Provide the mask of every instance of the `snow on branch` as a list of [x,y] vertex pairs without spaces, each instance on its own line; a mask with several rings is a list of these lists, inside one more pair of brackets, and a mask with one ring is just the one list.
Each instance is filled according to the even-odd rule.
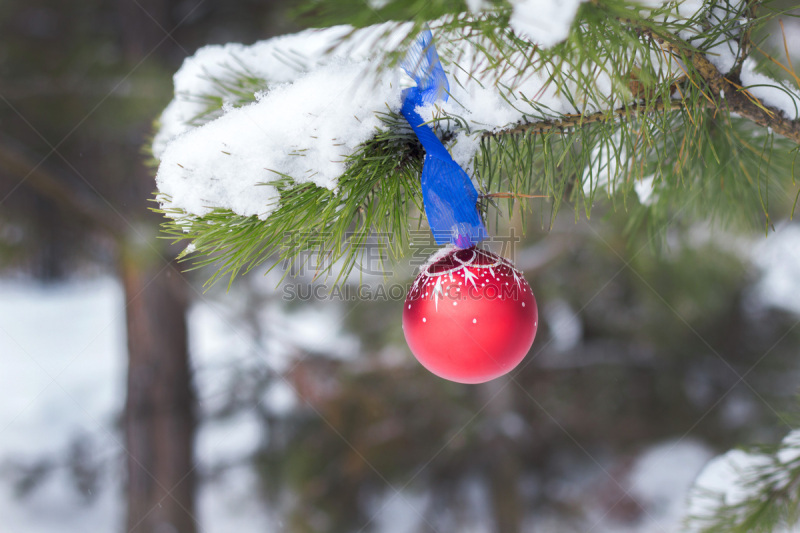
[[798,505],[800,501],[800,430],[793,430],[783,440],[776,450],[768,452],[733,450],[712,460],[699,475],[689,495],[688,512],[688,532],[724,532],[776,531],[780,528],[791,528],[798,520]]
[[[246,46],[233,44],[203,48],[187,60],[175,76],[175,100],[164,110],[152,153],[161,161],[157,181],[163,208],[203,216],[215,209],[229,209],[239,215],[266,218],[275,207],[278,192],[266,184],[280,176],[289,176],[298,183],[310,182],[335,191],[347,157],[380,128],[379,113],[398,112],[403,86],[409,84],[398,68],[385,68],[386,55],[408,36],[411,25],[389,23],[356,31],[347,26],[311,30]],[[438,122],[441,129],[458,131],[453,157],[468,168],[478,149],[478,136],[467,137],[470,132],[498,131],[515,127],[523,121],[546,121],[571,114],[595,113],[625,104],[613,92],[611,76],[602,72],[594,76],[598,95],[577,100],[570,96],[578,87],[567,90],[552,81],[553,68],[547,63],[521,77],[532,60],[521,50],[505,58],[505,68],[493,68],[475,43],[442,30],[439,49],[451,80],[451,100],[420,111],[424,118]],[[237,76],[253,80],[257,90],[254,103],[239,106],[217,93],[236,94],[228,84]],[[680,69],[673,61],[664,74],[674,77]],[[223,98],[221,109],[213,107],[214,97]],[[491,48],[491,43],[479,41],[480,49]],[[346,46],[336,46],[347,36]],[[565,70],[557,76],[571,76]],[[441,118],[458,117],[456,121]]]
[[[760,21],[742,0],[709,1],[613,0],[592,1],[516,0],[507,4],[474,2],[474,10],[429,21],[450,85],[449,99],[416,109],[444,140],[454,159],[475,179],[477,188],[519,194],[542,194],[552,199],[552,219],[562,199],[589,210],[598,184],[605,183],[610,197],[648,179],[652,188],[639,196],[666,214],[669,202],[680,200],[685,184],[701,183],[702,174],[730,159],[738,162],[725,168],[726,194],[702,205],[743,205],[755,197],[766,212],[767,204],[760,188],[764,154],[773,154],[773,168],[786,168],[785,149],[765,151],[775,133],[800,143],[800,92],[755,70],[749,33]],[[374,223],[400,236],[409,230],[403,222],[413,209],[422,153],[399,113],[404,89],[413,83],[395,63],[422,24],[418,22],[389,22],[360,29],[345,25],[302,32],[247,45],[208,46],[187,59],[175,76],[175,98],[163,112],[152,149],[160,164],[156,180],[162,211],[173,219],[167,231],[178,240],[189,239],[209,263],[218,257],[232,274],[264,261],[279,243],[242,248],[245,244],[273,239],[276,231],[308,231],[335,226],[337,235],[353,222],[364,232],[375,231]],[[726,137],[703,133],[721,126],[735,133]],[[242,230],[237,241],[227,235],[233,225]],[[331,237],[332,258],[344,250]],[[384,178],[402,176],[408,180],[399,185]],[[402,216],[385,217],[399,209]]]
[[[335,190],[347,158],[380,127],[379,114],[399,111],[403,86],[409,84],[400,69],[384,68],[385,55],[409,34],[408,24],[384,25],[356,31],[344,26],[273,39],[250,46],[234,45],[207,47],[188,59],[175,76],[176,98],[166,109],[152,149],[161,162],[156,181],[165,207],[203,216],[215,208],[225,208],[244,216],[267,217],[275,206],[276,190],[265,184],[281,176]],[[549,118],[580,111],[548,84],[546,72],[537,73],[520,82],[512,69],[478,78],[472,71],[454,68],[450,70],[452,99],[440,107],[430,106],[422,114],[428,120],[447,115],[465,118],[466,131],[503,129],[514,125],[526,117]],[[263,80],[265,88],[256,95],[257,102],[237,107],[225,101],[221,115],[195,128],[198,117],[203,118],[209,94],[213,94],[220,78],[238,70]],[[440,47],[444,61],[481,62],[467,41],[462,40]],[[463,142],[454,157],[467,166],[477,150],[477,142]],[[373,50],[369,45],[390,29],[390,39],[379,40],[383,49]],[[352,32],[347,41],[353,46],[336,47],[337,42]],[[514,86],[511,99],[502,88]],[[285,58],[297,58],[303,66],[290,63]],[[581,107],[595,111],[599,107],[590,103]],[[518,55],[515,59],[522,64],[526,59]]]
[[[297,183],[311,182],[330,189],[336,188],[336,178],[344,171],[344,157],[372,136],[381,123],[376,113],[400,108],[399,74],[395,72],[378,73],[376,60],[370,58],[370,46],[391,28],[395,39],[402,39],[408,31],[408,25],[382,25],[359,31],[334,53],[327,53],[350,33],[352,28],[343,26],[322,30],[310,30],[245,46],[236,44],[205,47],[187,60],[175,76],[175,98],[162,114],[160,130],[154,141],[153,153],[161,162],[156,181],[166,207],[202,216],[217,208],[229,209],[240,215],[266,217],[273,208],[277,193],[274,187],[263,185],[283,175],[291,176]],[[220,116],[205,117],[209,96],[231,92],[223,85],[234,76],[251,76],[259,80],[257,92],[250,97],[257,102],[235,107],[231,101],[223,101]]]

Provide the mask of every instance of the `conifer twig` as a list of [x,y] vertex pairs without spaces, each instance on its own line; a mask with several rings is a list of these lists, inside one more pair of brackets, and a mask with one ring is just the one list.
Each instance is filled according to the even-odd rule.
[[[753,29],[751,24],[746,24],[738,39],[739,47],[739,52],[735,60],[735,62],[727,76],[738,78],[745,60],[749,55],[755,45],[752,41],[751,35]],[[748,0],[748,4],[745,10],[746,15],[749,20],[755,20],[757,16],[756,12],[761,0]]]
[[[725,75],[703,54],[695,50],[681,39],[672,35],[655,33],[649,28],[638,28],[642,35],[650,37],[667,52],[678,58],[687,59],[713,93],[708,96],[708,106],[715,108],[725,107],[729,110],[793,141],[800,145],[800,120],[790,120],[781,109],[765,104],[756,98],[738,83],[742,62],[753,47],[748,32],[740,40],[741,48],[740,56],[730,74]],[[687,107],[681,100],[677,100],[666,102],[662,100],[653,104],[635,104],[621,107],[610,112],[602,111],[587,115],[577,114],[570,114],[558,119],[522,123],[507,129],[485,132],[482,136],[491,138],[524,133],[539,134],[557,130],[567,130],[595,122],[605,122],[642,113],[648,114],[678,110]],[[628,20],[632,24],[636,22]]]
[[669,52],[679,58],[688,59],[694,68],[698,72],[712,92],[712,97],[717,107],[727,107],[730,111],[750,120],[758,125],[771,130],[795,142],[800,145],[800,120],[790,120],[782,110],[765,104],[753,96],[733,80],[726,78],[712,62],[704,55],[694,50],[678,37],[657,35],[649,30],[644,30],[645,34],[649,35]]
[[597,122],[606,122],[634,115],[647,114],[662,111],[673,111],[681,109],[685,106],[680,100],[666,102],[660,101],[653,104],[635,104],[618,108],[610,112],[602,111],[587,115],[577,114],[568,114],[556,120],[548,120],[522,123],[507,129],[483,132],[483,138],[489,138],[526,133],[535,134],[540,134],[558,130],[562,131]]
[[544,198],[549,198],[549,195],[533,195],[520,193],[502,192],[496,193],[488,193],[479,195],[482,198],[500,198],[504,199],[513,198],[523,198],[527,199]]

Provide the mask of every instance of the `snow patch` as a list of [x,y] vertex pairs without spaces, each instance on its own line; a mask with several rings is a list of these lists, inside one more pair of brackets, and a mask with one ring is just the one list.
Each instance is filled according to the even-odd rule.
[[743,64],[740,78],[743,86],[753,95],[767,105],[779,109],[791,120],[797,120],[800,116],[800,91],[755,71],[755,62],[748,57]]
[[[684,19],[690,19],[694,17],[705,8],[706,0],[676,0],[676,9],[679,16]],[[669,3],[666,0],[664,3]]]
[[687,515],[696,519],[701,520],[710,518],[721,505],[735,505],[744,501],[753,495],[753,491],[744,485],[745,480],[755,469],[769,465],[769,457],[759,454],[751,454],[741,450],[732,450],[714,459],[702,470],[690,492],[688,510]]
[[[789,483],[788,473],[790,468],[795,468],[800,455],[800,430],[793,430],[784,438],[775,456],[739,450],[733,450],[712,460],[701,472],[689,494],[688,516],[692,518],[693,531],[700,529],[705,520],[711,519],[722,506],[736,506],[754,497],[769,486],[769,490],[780,490]],[[767,476],[762,476],[767,471],[771,473]]]
[[212,207],[229,209],[244,216],[256,215],[263,220],[276,207],[277,191],[266,183],[288,174],[298,183],[312,182],[319,186],[334,189],[337,177],[345,171],[345,157],[371,137],[381,124],[376,112],[397,108],[400,104],[400,93],[391,89],[397,86],[397,75],[378,78],[367,63],[341,60],[301,77],[293,83],[272,89],[258,102],[232,110],[212,122],[183,134],[169,144],[162,155],[162,163],[157,176],[159,191],[172,199],[167,205],[201,215],[209,213]]
[[656,197],[654,195],[654,187],[655,175],[650,175],[634,182],[634,189],[641,204],[644,205],[651,205],[656,201]]
[[685,512],[685,496],[691,487],[695,478],[705,465],[713,456],[711,449],[700,442],[689,440],[664,442],[649,448],[637,458],[629,476],[630,492],[646,509],[648,518],[662,527],[670,526],[678,527]]
[[114,415],[122,406],[126,357],[123,297],[120,285],[109,278],[97,281],[61,286],[48,286],[31,283],[0,282],[0,359],[3,363],[3,370],[0,374],[0,388],[3,392],[3,400],[0,404],[0,456],[54,453],[64,448],[76,430],[98,430],[103,434],[114,433]]
[[513,11],[509,23],[511,27],[518,35],[522,36],[543,47],[550,47],[566,39],[578,9],[583,0],[518,0],[513,2]]
[[[124,397],[126,349],[122,290],[118,283],[109,279],[58,286],[0,281],[0,390],[4,391],[0,411],[0,467],[7,461],[27,461],[60,454],[77,435],[91,437],[95,452],[104,460],[124,455],[122,437],[117,434],[116,419]],[[17,496],[5,477],[0,485],[0,531],[35,533],[50,533],[54,531],[111,531],[124,520],[122,500],[114,488],[119,478],[119,472],[109,472],[100,479],[102,491],[87,500],[74,489],[74,480],[66,469],[58,468],[23,500]]]
[[[196,120],[207,109],[208,101],[202,96],[221,96],[226,93],[219,84],[242,73],[263,81],[268,85],[255,95],[259,101],[270,87],[293,82],[302,75],[326,63],[331,57],[348,58],[357,61],[365,59],[377,39],[396,25],[382,24],[356,32],[356,38],[344,41],[353,28],[349,26],[337,26],[325,29],[312,29],[294,34],[281,36],[249,45],[235,43],[205,46],[186,59],[173,78],[175,97],[162,114],[159,120],[160,127],[153,143],[153,155],[160,159],[169,142],[179,135],[193,128]],[[342,42],[337,54],[329,56],[329,49]],[[402,32],[398,31],[396,35],[402,39]]]
[[760,239],[754,243],[750,257],[753,262],[762,272],[762,277],[754,288],[754,294],[761,303],[768,306],[780,308],[800,315],[800,302],[797,297],[800,292],[800,227],[795,224],[786,224],[777,227],[775,232],[764,239]]
[[562,299],[557,299],[547,303],[543,309],[543,314],[548,325],[552,339],[554,349],[559,352],[563,352],[576,347],[581,341],[583,334],[583,324],[579,315],[569,304],[568,302]]

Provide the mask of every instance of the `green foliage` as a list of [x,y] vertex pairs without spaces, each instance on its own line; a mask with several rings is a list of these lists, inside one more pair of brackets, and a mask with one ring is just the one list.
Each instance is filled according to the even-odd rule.
[[[485,190],[542,195],[553,200],[541,204],[549,207],[549,216],[542,226],[549,227],[564,201],[574,206],[576,220],[582,209],[588,219],[593,205],[605,196],[614,206],[625,210],[630,215],[629,230],[642,225],[658,232],[677,215],[689,219],[709,219],[725,227],[750,229],[760,224],[770,225],[770,201],[777,197],[779,206],[787,204],[785,191],[798,175],[794,162],[797,154],[792,143],[742,119],[724,117],[722,121],[714,117],[715,111],[699,107],[691,118],[687,109],[640,115],[623,124],[608,121],[594,123],[568,131],[551,131],[540,134],[522,133],[510,136],[484,138],[478,156],[477,176]],[[635,191],[637,187],[649,187],[652,191],[648,203],[641,203]],[[506,210],[510,216],[518,201],[511,197]]]
[[[561,206],[572,206],[576,220],[583,214],[589,218],[594,206],[607,198],[614,209],[627,213],[629,233],[643,227],[655,237],[678,218],[712,221],[726,227],[769,229],[774,216],[788,214],[795,189],[797,144],[732,113],[692,60],[695,55],[713,55],[720,44],[733,40],[740,43],[740,52],[730,76],[735,80],[745,53],[750,53],[750,35],[771,22],[778,12],[767,7],[753,11],[754,2],[710,2],[690,19],[680,18],[675,1],[651,9],[629,0],[607,0],[583,3],[567,40],[546,50],[514,34],[508,25],[512,5],[498,0],[482,13],[465,13],[465,2],[450,0],[411,2],[391,0],[369,9],[363,3],[316,0],[304,4],[299,11],[321,25],[344,22],[360,27],[389,19],[414,22],[415,30],[431,22],[446,71],[462,70],[483,84],[494,84],[503,98],[520,109],[530,109],[517,126],[506,132],[467,131],[482,140],[474,162],[475,178],[483,193],[502,193],[509,197],[502,210],[486,196],[480,206],[487,215],[501,216],[536,203],[517,200],[528,195],[540,196],[541,226],[550,227]],[[312,249],[325,259],[321,273],[331,274],[336,261],[337,280],[344,279],[358,260],[372,233],[392,235],[383,244],[394,258],[401,256],[408,239],[409,221],[420,213],[419,176],[423,151],[401,118],[386,114],[382,128],[347,159],[348,166],[335,191],[293,182],[292,176],[278,176],[273,183],[281,193],[277,208],[265,221],[219,209],[202,218],[177,212],[166,224],[168,234],[176,240],[190,240],[201,266],[216,264],[217,271],[210,281],[248,271],[272,259],[274,264],[309,260],[302,255]],[[214,79],[212,94],[180,96],[203,100],[206,109],[190,121],[197,126],[220,115],[223,104],[238,106],[253,101],[256,92],[266,89],[265,82],[233,64],[225,77]],[[532,75],[545,76],[548,88],[555,88],[576,111],[566,115],[547,108],[535,96],[515,93],[516,83]],[[441,113],[433,122],[447,143],[467,124],[461,117]],[[392,65],[404,50],[385,50],[384,65]],[[468,59],[455,52],[466,41],[476,54]],[[652,190],[646,202],[639,201],[648,186]]]

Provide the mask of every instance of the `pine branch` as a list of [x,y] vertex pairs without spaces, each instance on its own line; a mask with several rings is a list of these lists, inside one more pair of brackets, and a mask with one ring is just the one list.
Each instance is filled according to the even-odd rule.
[[609,112],[603,111],[587,115],[577,114],[567,114],[556,120],[549,120],[523,123],[510,128],[496,131],[486,131],[481,135],[485,138],[495,138],[503,136],[527,133],[532,134],[540,134],[555,131],[563,133],[571,129],[598,122],[604,123],[643,115],[680,110],[686,108],[686,103],[677,100],[666,102],[660,100],[655,103],[639,103],[615,109]]
[[[741,72],[754,45],[749,32],[770,19],[755,17],[756,1],[723,6],[723,11],[702,8],[688,18],[680,16],[671,2],[648,10],[628,0],[606,0],[583,3],[567,40],[545,49],[515,34],[508,25],[513,6],[498,0],[493,10],[464,14],[462,6],[436,0],[436,10],[448,15],[431,22],[452,87],[492,89],[519,123],[504,123],[476,117],[467,101],[463,118],[453,114],[453,105],[430,120],[445,143],[455,143],[476,133],[480,144],[471,166],[482,193],[479,208],[507,204],[509,212],[523,199],[538,196],[543,228],[549,205],[551,223],[563,202],[589,217],[597,193],[605,192],[614,209],[621,207],[630,215],[630,228],[662,229],[679,208],[682,215],[725,224],[770,225],[770,209],[786,207],[781,193],[794,184],[796,147],[800,142],[800,125],[741,87]],[[264,220],[218,208],[205,215],[164,208],[173,220],[166,223],[167,233],[176,240],[190,240],[188,252],[200,266],[216,263],[216,278],[248,271],[259,264],[301,260],[313,244],[329,266],[339,258],[338,279],[343,279],[353,267],[370,233],[392,234],[388,256],[401,257],[412,218],[419,219],[419,172],[423,151],[398,116],[389,116],[373,137],[346,156],[347,169],[338,179],[335,191],[304,183],[288,169],[276,182],[259,184],[273,187],[280,196]],[[272,83],[258,77],[244,63],[208,73],[207,94],[180,94],[193,104],[189,126],[199,126],[222,116],[225,103],[235,108],[256,100],[256,93]],[[734,61],[729,73],[722,73],[708,58],[719,45],[728,45]],[[381,57],[386,67],[402,53],[408,40],[386,46]],[[391,0],[390,7],[416,26],[424,23],[399,0]],[[388,25],[371,46],[380,50],[395,26]],[[543,81],[525,85],[534,75]]]
[[[707,100],[707,107],[718,109],[726,109],[790,139],[800,145],[800,120],[790,120],[780,109],[765,104],[752,95],[738,83],[743,62],[749,54],[751,48],[750,35],[752,28],[748,25],[739,40],[740,50],[737,60],[731,72],[725,75],[703,54],[675,35],[641,26],[641,22],[630,19],[620,21],[636,26],[641,34],[652,39],[676,58],[689,62],[711,90],[711,94],[705,93]],[[672,100],[668,102],[660,101],[621,107],[609,112],[603,111],[588,115],[574,114],[565,115],[556,120],[548,120],[523,123],[503,130],[483,132],[483,137],[494,137],[524,133],[538,134],[554,130],[563,131],[595,122],[607,122],[622,118],[629,118],[644,113],[648,114],[666,111],[674,111],[687,107],[683,101]],[[753,17],[757,2],[752,2],[748,9]]]
[[[728,75],[733,77],[738,78],[745,60],[750,54],[754,45],[752,41],[752,34],[753,26],[748,23],[743,30],[740,36],[737,40],[739,45],[739,52],[734,65]],[[745,11],[749,20],[755,20],[757,17],[757,10],[763,0],[749,0],[749,3]]]
[[367,246],[375,246],[380,261],[402,256],[407,246],[411,211],[420,209],[419,175],[421,170],[420,147],[407,126],[403,127],[402,117],[392,114],[381,117],[386,127],[348,158],[348,169],[340,178],[337,192],[310,183],[298,184],[291,177],[279,174],[275,181],[263,184],[276,187],[280,194],[275,210],[264,220],[251,216],[242,216],[225,209],[215,209],[212,213],[199,217],[179,211],[154,210],[173,217],[164,222],[164,231],[173,243],[189,240],[192,244],[178,259],[195,259],[194,269],[213,264],[218,271],[207,281],[208,286],[229,275],[229,286],[237,275],[248,272],[267,261],[271,262],[270,269],[280,264],[286,272],[314,268],[314,277],[334,275],[336,284],[343,282],[367,252]]
[[[711,90],[711,94],[705,93],[715,107],[721,109],[726,108],[730,112],[735,113],[752,121],[757,125],[768,128],[800,145],[800,120],[790,120],[780,109],[765,104],[752,95],[738,83],[738,72],[733,71],[727,77],[703,54],[695,50],[687,43],[678,37],[665,32],[657,34],[648,28],[641,31],[653,39],[676,58],[689,62],[700,75],[705,83]],[[739,70],[742,65],[737,65]]]

